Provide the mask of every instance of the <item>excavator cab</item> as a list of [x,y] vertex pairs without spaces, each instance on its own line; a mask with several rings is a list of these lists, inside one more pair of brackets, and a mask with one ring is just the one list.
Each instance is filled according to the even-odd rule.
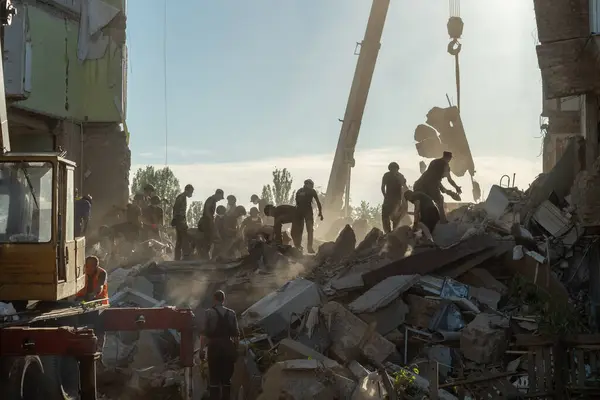
[[74,191],[74,177],[75,163],[63,158],[57,153],[26,154],[16,153],[6,153],[0,156],[0,301],[57,301],[74,295],[84,287],[85,239],[81,237],[75,238]]

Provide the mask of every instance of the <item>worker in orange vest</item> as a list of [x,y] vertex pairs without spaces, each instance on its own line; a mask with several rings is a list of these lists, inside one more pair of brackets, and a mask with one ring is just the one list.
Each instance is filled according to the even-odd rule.
[[85,263],[85,275],[86,279],[85,286],[82,290],[77,293],[76,298],[86,301],[102,300],[97,302],[104,305],[109,305],[108,295],[107,273],[104,269],[99,267],[99,259],[95,256],[87,256]]

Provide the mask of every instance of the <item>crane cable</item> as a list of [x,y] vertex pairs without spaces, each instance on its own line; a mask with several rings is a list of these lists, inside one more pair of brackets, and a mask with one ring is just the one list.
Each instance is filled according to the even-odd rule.
[[455,58],[455,74],[457,97],[457,107],[460,112],[460,73],[459,54],[463,45],[459,41],[462,35],[464,24],[460,16],[460,0],[449,0],[449,8],[450,16],[447,25],[448,33],[451,39],[447,47],[447,52]]
[[164,114],[165,122],[164,126],[165,132],[165,167],[168,166],[168,139],[169,131],[168,108],[168,99],[167,64],[167,11],[168,9],[167,4],[167,0],[164,0],[163,25],[163,67],[164,93]]

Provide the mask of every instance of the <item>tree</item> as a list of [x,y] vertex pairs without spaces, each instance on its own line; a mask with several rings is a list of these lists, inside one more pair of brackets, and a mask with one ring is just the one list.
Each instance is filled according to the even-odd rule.
[[188,225],[193,226],[191,225],[195,226],[199,220],[202,215],[203,209],[203,202],[201,201],[192,201],[188,208],[187,213],[187,219]]
[[263,186],[262,193],[262,198],[270,201],[268,202],[276,206],[284,204],[293,204],[294,202],[295,191],[292,192],[293,179],[291,173],[286,168],[280,169],[276,168],[272,173],[273,179],[271,184]]
[[147,166],[137,170],[133,179],[132,188],[132,193],[142,193],[145,185],[149,184],[153,185],[156,191],[156,195],[161,198],[165,216],[165,220],[169,223],[172,218],[172,208],[176,197],[181,191],[179,180],[175,176],[173,172],[168,166],[161,169],[156,169],[152,166]]
[[358,207],[354,207],[352,211],[352,216],[354,220],[361,219],[366,219],[371,226],[377,227],[381,227],[381,205],[371,206],[371,204],[366,201],[362,201]]

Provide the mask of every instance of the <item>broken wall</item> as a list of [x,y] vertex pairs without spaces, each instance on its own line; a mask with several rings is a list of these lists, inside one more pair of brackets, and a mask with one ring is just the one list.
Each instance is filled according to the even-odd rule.
[[72,160],[77,163],[75,179],[76,187],[81,195],[90,194],[93,199],[93,214],[91,224],[92,230],[102,224],[102,217],[110,211],[113,206],[123,206],[127,204],[129,193],[129,172],[131,164],[131,155],[126,134],[117,123],[97,124],[90,123],[84,124],[79,124],[63,121],[58,129],[57,144],[67,151],[66,158]]

